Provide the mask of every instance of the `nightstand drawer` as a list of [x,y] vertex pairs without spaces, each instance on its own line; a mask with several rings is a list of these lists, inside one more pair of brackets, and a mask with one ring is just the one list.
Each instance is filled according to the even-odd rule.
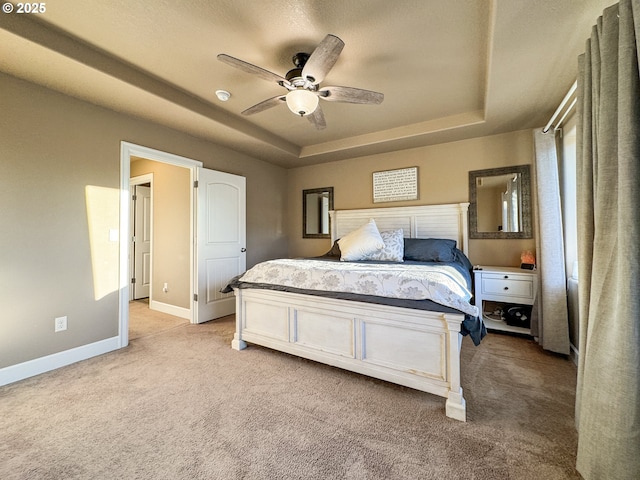
[[509,278],[499,275],[483,275],[482,282],[482,293],[486,296],[491,295],[493,296],[498,295],[504,297],[514,297],[531,299],[533,302],[533,283],[532,279],[524,279],[522,280]]

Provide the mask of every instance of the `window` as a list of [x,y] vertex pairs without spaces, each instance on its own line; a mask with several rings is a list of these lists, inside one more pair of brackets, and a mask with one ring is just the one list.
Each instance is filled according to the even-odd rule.
[[560,138],[560,150],[561,154],[559,159],[560,189],[563,222],[566,272],[567,272],[567,278],[571,278],[575,274],[577,277],[577,271],[574,266],[577,266],[577,215],[576,162],[576,128],[577,116],[574,114],[567,120],[562,128],[562,135]]

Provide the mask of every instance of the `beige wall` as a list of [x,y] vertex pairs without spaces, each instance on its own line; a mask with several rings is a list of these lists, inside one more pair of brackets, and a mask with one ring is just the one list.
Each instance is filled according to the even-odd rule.
[[[208,168],[245,176],[247,180],[247,266],[269,258],[286,256],[288,251],[286,205],[287,173],[283,169],[159,125],[110,111],[0,73],[0,276],[0,368],[100,341],[118,335],[118,242],[109,240],[109,230],[119,229],[120,141],[126,141],[200,161]],[[54,334],[54,317],[67,315],[68,331]]]
[[[532,163],[533,153],[532,131],[526,130],[455,142],[293,169],[289,170],[289,255],[293,257],[321,255],[330,249],[330,240],[302,239],[302,189],[334,186],[334,209],[370,208],[384,206],[397,206],[465,202],[469,201],[468,182],[468,171]],[[419,166],[419,200],[415,201],[374,204],[372,200],[372,172],[412,166]],[[510,266],[519,266],[521,250],[535,250],[535,239],[515,240],[470,240],[470,259],[475,264]]]
[[[190,295],[191,271],[190,265],[191,213],[190,205],[191,199],[190,170],[183,167],[142,159],[131,159],[131,177],[153,173],[153,242],[151,300],[183,308],[190,309],[191,303]],[[167,292],[162,291],[165,283],[169,284]]]

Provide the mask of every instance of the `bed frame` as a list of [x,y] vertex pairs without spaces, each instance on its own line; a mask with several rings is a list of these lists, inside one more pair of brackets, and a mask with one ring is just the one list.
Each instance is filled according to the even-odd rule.
[[[460,330],[464,315],[417,310],[263,289],[234,289],[236,297],[236,331],[231,347],[239,351],[252,343],[444,397],[446,415],[457,420],[466,421],[466,408],[460,381],[460,355],[461,339]],[[460,249],[468,256],[468,203],[442,205],[331,211],[331,232],[332,242],[374,218],[380,231],[403,228],[405,237],[455,239]]]

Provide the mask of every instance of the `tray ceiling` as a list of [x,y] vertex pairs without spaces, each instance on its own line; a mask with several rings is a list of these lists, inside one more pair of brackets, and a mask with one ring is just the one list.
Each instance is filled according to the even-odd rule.
[[[231,0],[160,2],[153,0],[69,0],[47,3],[47,12],[37,15],[4,14],[0,16],[0,70],[104,107],[157,122],[287,168],[543,126],[576,79],[577,60],[593,25],[610,0],[465,0],[443,1],[334,0],[316,1],[285,0],[270,2]],[[243,110],[267,98],[286,92],[282,87],[218,62],[216,55],[226,53],[284,76],[293,66],[291,59],[296,52],[311,52],[327,33],[335,34],[346,43],[342,53],[322,85],[350,86],[385,93],[382,105],[361,105],[321,101],[328,128],[319,131],[281,105],[249,117],[240,115]],[[219,88],[232,93],[228,102],[220,102],[214,93]]]

